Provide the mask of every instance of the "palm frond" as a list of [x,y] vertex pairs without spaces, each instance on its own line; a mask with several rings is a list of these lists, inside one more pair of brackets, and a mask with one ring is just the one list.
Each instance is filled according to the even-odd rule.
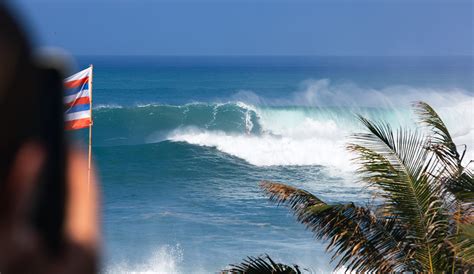
[[220,273],[229,273],[262,274],[300,274],[301,272],[297,265],[290,266],[285,264],[277,263],[270,258],[266,253],[265,256],[255,257],[250,256],[245,259],[239,264],[231,264],[229,269],[224,270]]
[[443,181],[446,186],[451,193],[460,201],[464,203],[470,203],[470,204],[474,203],[474,173],[468,169],[464,169],[461,174],[456,177],[445,177]]
[[456,146],[444,122],[433,108],[425,102],[420,101],[413,104],[415,111],[419,118],[421,124],[429,128],[431,133],[431,138],[429,146],[430,149],[439,155],[442,159],[455,166],[460,166],[461,164],[462,157],[457,150]]
[[459,232],[457,236],[457,242],[455,245],[455,249],[459,258],[466,264],[471,266],[474,271],[474,223],[469,224],[461,225]]
[[[433,108],[428,104],[422,101],[418,101],[413,104],[415,111],[419,118],[421,124],[426,126],[430,128],[432,133],[432,142],[438,146],[432,148],[436,150],[440,149],[444,149],[446,153],[445,155],[449,155],[451,159],[452,157],[457,163],[461,156],[458,152],[455,144],[444,122]],[[441,144],[444,147],[440,147]]]
[[[388,124],[373,122],[359,115],[359,119],[370,132],[353,135],[355,142],[347,146],[349,150],[356,153],[355,161],[360,164],[358,172],[363,180],[380,191],[381,196],[385,199],[387,206],[393,217],[399,220],[407,230],[407,239],[418,262],[422,263],[424,271],[432,271],[434,266],[434,255],[442,244],[439,240],[441,234],[446,232],[449,219],[442,206],[443,202],[441,191],[435,181],[438,163],[436,158],[430,152],[425,149],[426,139],[418,132],[405,129],[393,130]],[[439,262],[440,266],[446,262]]]
[[461,165],[466,151],[466,146],[461,154],[458,152],[457,147],[452,138],[445,124],[440,117],[431,106],[424,102],[416,102],[414,104],[415,112],[418,116],[421,124],[429,129],[429,141],[427,145],[428,150],[432,151],[444,164],[445,179],[444,183],[448,190],[452,193],[459,199],[466,202],[473,202],[472,195],[466,197],[465,193],[474,193],[474,182],[472,172]]
[[338,260],[336,269],[344,265],[348,270],[360,272],[375,271],[403,271],[409,267],[415,267],[408,262],[404,263],[395,263],[408,256],[399,244],[405,235],[397,224],[396,220],[390,219],[378,220],[370,209],[357,206],[353,203],[329,205],[307,191],[283,184],[265,181],[259,184],[272,201],[289,206],[293,211],[299,222],[305,224],[308,229],[312,231],[317,239],[329,240],[327,250],[333,253],[332,260]]
[[457,228],[456,234],[452,235],[447,239],[447,243],[449,244],[452,249],[452,263],[449,269],[451,273],[474,273],[474,223],[467,224],[460,224]]

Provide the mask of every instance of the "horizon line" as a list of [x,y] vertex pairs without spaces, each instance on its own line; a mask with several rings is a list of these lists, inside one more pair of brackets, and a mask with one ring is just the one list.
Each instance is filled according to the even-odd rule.
[[474,57],[474,54],[457,54],[435,55],[417,55],[413,54],[395,55],[349,55],[339,54],[317,55],[318,54],[310,55],[287,55],[283,54],[279,55],[273,55],[245,54],[239,55],[231,54],[227,55],[223,54],[217,54],[215,55],[211,54],[207,55],[203,54],[174,54],[170,55],[156,54],[84,54],[71,54],[72,56],[79,57],[233,57],[237,58],[242,57],[470,57]]

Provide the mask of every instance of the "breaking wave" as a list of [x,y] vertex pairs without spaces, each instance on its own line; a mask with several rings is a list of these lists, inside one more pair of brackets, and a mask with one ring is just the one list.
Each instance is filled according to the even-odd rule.
[[346,85],[338,87],[331,86],[328,80],[310,82],[304,91],[296,92],[289,100],[266,99],[248,91],[236,93],[236,99],[247,99],[246,103],[239,101],[224,103],[194,103],[178,106],[153,104],[125,107],[114,105],[96,107],[95,116],[95,124],[105,126],[96,126],[95,137],[99,145],[124,145],[161,142],[167,140],[201,146],[214,147],[218,150],[237,157],[257,166],[288,165],[317,165],[334,167],[340,170],[354,170],[350,163],[351,155],[344,149],[349,135],[362,129],[354,114],[361,114],[372,119],[382,119],[396,125],[414,125],[409,103],[418,100],[424,100],[433,105],[445,121],[458,144],[466,144],[470,149],[466,158],[473,159],[474,131],[474,97],[466,91],[456,90],[443,91],[432,89],[423,89],[391,87],[382,90],[362,89],[354,86],[350,88]]

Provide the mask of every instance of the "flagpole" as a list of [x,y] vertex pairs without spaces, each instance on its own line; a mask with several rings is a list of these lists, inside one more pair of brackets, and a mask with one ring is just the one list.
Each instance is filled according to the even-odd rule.
[[91,171],[91,167],[92,147],[92,127],[93,123],[92,114],[92,103],[93,77],[93,66],[92,64],[90,65],[91,71],[89,81],[89,87],[90,107],[90,117],[91,121],[89,125],[89,135],[88,154],[88,192],[89,194],[90,185]]

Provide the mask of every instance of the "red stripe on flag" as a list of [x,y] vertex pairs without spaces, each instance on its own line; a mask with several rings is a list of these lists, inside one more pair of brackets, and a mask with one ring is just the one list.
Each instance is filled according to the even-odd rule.
[[64,84],[65,88],[74,88],[80,86],[81,86],[85,83],[89,81],[89,77],[86,77],[81,79],[65,82]]
[[85,119],[81,119],[68,121],[65,123],[65,129],[68,130],[75,130],[85,128],[92,124],[91,118],[83,118]]
[[79,98],[65,105],[68,108],[78,105],[86,104],[90,104],[90,98],[88,97],[82,97],[80,98]]

